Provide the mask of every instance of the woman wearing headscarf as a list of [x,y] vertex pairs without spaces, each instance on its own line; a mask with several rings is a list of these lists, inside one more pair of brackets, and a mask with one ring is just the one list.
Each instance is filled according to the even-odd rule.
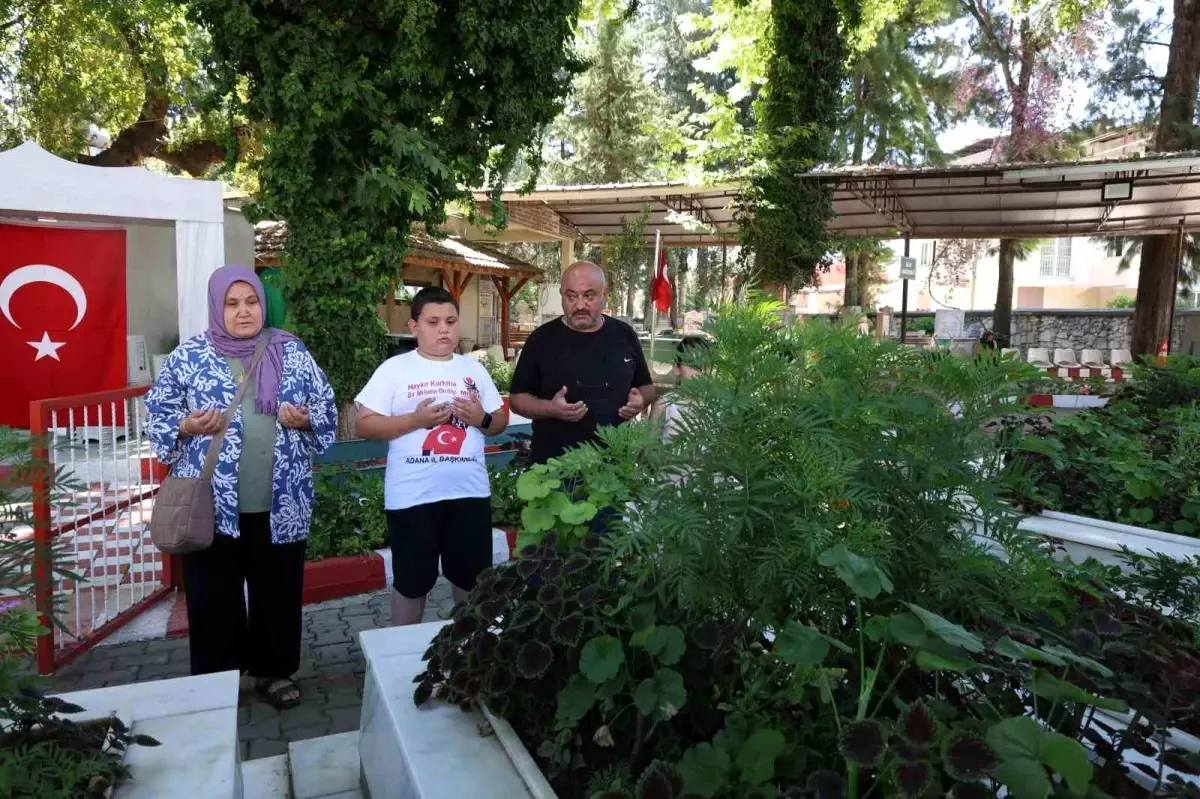
[[[298,704],[301,693],[291,676],[299,667],[304,554],[313,504],[312,458],[332,445],[338,423],[331,385],[300,340],[288,333],[265,325],[265,290],[251,268],[231,265],[218,269],[208,281],[209,329],[181,343],[168,357],[156,383],[146,396],[151,444],[158,458],[178,477],[199,477],[210,442],[243,381],[249,381],[243,399],[231,418],[213,477],[215,533],[211,548],[182,556],[189,624],[191,670],[194,675],[236,669],[255,677],[257,690],[280,709]],[[260,336],[269,336],[269,343],[254,375],[246,374]]]

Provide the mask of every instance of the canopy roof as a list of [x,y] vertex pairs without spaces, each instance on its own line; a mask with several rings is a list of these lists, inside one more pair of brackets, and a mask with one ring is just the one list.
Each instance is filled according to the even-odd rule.
[[1181,223],[1188,229],[1200,227],[1200,153],[1149,154],[1139,158],[1014,165],[987,164],[922,168],[875,167],[811,172],[798,177],[802,181],[815,181],[833,189],[835,215],[829,230],[845,234],[893,237],[908,233],[914,238],[970,238],[1072,236],[1135,236],[1175,232]]
[[[834,232],[882,237],[951,238],[1041,237],[1158,234],[1177,231],[1181,221],[1186,229],[1200,228],[1200,153],[1170,153],[1127,158],[1028,164],[973,164],[938,167],[862,167],[813,171],[797,176],[798,181],[814,181],[833,189],[835,216],[828,227]],[[659,230],[667,246],[705,246],[736,240],[739,183],[705,186],[674,182],[539,187],[528,194],[508,190],[501,196],[512,220],[524,224],[532,212],[553,214],[564,228],[596,241],[620,235],[622,218],[632,219],[645,208],[650,209],[645,238],[650,243]]]
[[[501,277],[538,278],[542,273],[538,267],[500,251],[475,242],[468,242],[454,237],[440,238],[432,236],[420,229],[410,230],[409,247],[403,262],[409,265]],[[278,263],[286,245],[287,227],[285,222],[263,221],[255,225],[255,262],[260,266]]]
[[[650,209],[645,235],[648,243],[654,241],[656,231],[661,229],[664,245],[696,247],[736,240],[735,202],[740,190],[739,184],[708,186],[692,185],[680,181],[668,182],[539,187],[529,194],[506,190],[501,197],[512,219],[522,219],[516,209],[549,209],[571,229],[594,242],[620,235],[622,218],[633,219],[644,209]],[[487,192],[476,192],[477,201],[487,201]]]

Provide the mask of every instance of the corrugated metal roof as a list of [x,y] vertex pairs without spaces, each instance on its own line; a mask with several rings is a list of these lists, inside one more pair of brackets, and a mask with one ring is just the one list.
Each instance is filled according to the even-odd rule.
[[[439,238],[430,235],[422,229],[415,228],[410,231],[409,248],[405,256],[405,262],[435,268],[451,268],[479,274],[491,274],[502,276],[506,274],[537,277],[542,274],[538,267],[479,242],[470,242],[454,237]],[[287,223],[275,221],[263,221],[255,224],[255,260],[260,263],[281,255],[286,247]]]

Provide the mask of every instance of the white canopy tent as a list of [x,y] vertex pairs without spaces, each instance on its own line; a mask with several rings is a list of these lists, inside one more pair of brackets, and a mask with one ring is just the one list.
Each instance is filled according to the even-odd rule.
[[29,141],[11,150],[0,152],[0,218],[47,224],[121,224],[143,220],[174,222],[179,336],[183,340],[207,328],[207,279],[224,262],[223,188],[220,182],[167,177],[139,167],[117,168],[88,166],[61,159]]

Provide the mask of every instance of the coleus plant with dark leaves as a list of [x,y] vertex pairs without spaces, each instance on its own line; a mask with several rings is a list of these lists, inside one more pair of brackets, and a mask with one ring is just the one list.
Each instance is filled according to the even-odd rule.
[[[607,796],[673,797],[683,778],[665,755],[683,752],[690,744],[707,740],[720,730],[725,716],[721,704],[741,688],[739,651],[754,644],[749,632],[706,618],[688,617],[673,608],[653,582],[634,583],[599,555],[599,538],[593,534],[568,553],[557,552],[558,534],[551,530],[538,545],[523,547],[519,558],[486,571],[425,654],[426,669],[415,678],[414,700],[419,706],[434,697],[468,709],[481,704],[507,719],[540,762],[560,796]],[[611,765],[612,779],[595,776]]]

